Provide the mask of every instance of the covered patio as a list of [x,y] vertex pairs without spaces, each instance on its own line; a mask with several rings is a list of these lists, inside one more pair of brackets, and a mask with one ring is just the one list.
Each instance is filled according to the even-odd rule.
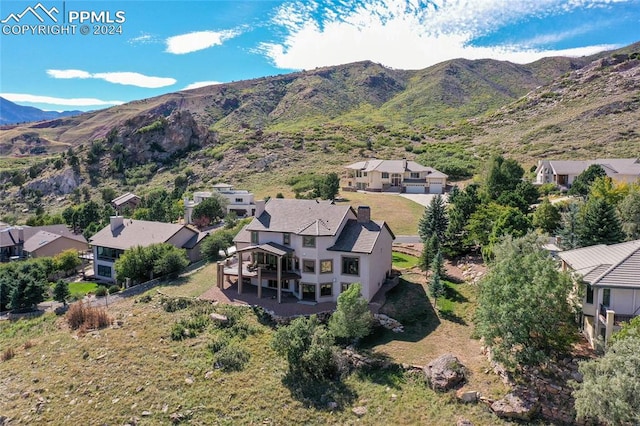
[[[283,303],[283,296],[295,299],[297,301],[302,298],[299,283],[301,277],[299,271],[299,259],[293,256],[293,249],[276,243],[271,242],[263,244],[246,247],[237,251],[237,259],[227,260],[218,264],[216,287],[221,290],[225,288],[226,283],[232,284],[230,277],[237,277],[236,286],[237,294],[241,295],[246,291],[245,286],[255,291],[258,299],[262,299],[263,292],[274,291],[277,303]],[[249,254],[249,260],[244,254]],[[263,286],[266,279],[267,285]]]

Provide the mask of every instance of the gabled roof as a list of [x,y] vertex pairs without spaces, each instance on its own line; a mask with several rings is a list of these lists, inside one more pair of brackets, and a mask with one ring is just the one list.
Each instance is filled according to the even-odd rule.
[[546,160],[539,165],[537,171],[546,164],[553,169],[554,174],[561,175],[577,175],[587,169],[590,165],[597,164],[603,167],[608,177],[614,177],[619,174],[628,175],[636,175],[640,176],[640,163],[637,158],[619,158],[617,159],[574,160]]
[[111,203],[116,206],[119,206],[133,199],[141,200],[139,199],[141,198],[132,193],[128,192],[112,200]]
[[597,245],[561,252],[557,255],[572,269],[581,274],[585,281],[593,286],[606,287],[640,288],[640,240],[610,245]]
[[191,228],[184,225],[132,219],[124,219],[123,224],[112,231],[110,225],[108,225],[97,233],[90,239],[90,243],[94,246],[99,246],[125,250],[135,246],[148,246],[152,244],[168,242],[174,235],[184,228],[185,228],[195,235],[199,234]]
[[263,244],[246,247],[242,249],[237,250],[237,252],[243,252],[247,251],[260,250],[278,256],[284,256],[289,253],[293,253],[295,251],[291,248],[277,243],[272,242],[268,242]]
[[64,238],[60,235],[56,234],[45,231],[39,231],[30,238],[25,241],[23,248],[26,252],[34,252],[38,249],[60,238]]
[[291,233],[299,235],[320,236],[331,236],[336,235],[341,224],[351,208],[347,205],[337,205],[329,201],[271,198],[265,205],[265,210],[260,216],[253,219],[243,231],[265,231]]
[[62,236],[86,244],[87,242],[86,238],[81,234],[74,234],[65,224],[58,224],[54,225],[38,226],[33,227],[29,226],[13,227],[6,227],[0,230],[0,247],[11,247],[20,244],[20,239],[19,235],[22,231],[22,235],[24,247],[26,250],[27,244],[34,236],[39,235],[39,238],[45,238],[45,233],[46,234],[52,234],[46,237],[47,238],[53,240],[53,235],[58,236]]
[[431,167],[423,166],[414,161],[408,160],[385,160],[373,159],[357,162],[346,166],[347,169],[360,170],[364,172],[371,172],[373,171],[391,173],[420,172],[425,172],[433,177],[447,177],[447,175]]
[[362,223],[350,218],[333,246],[329,247],[328,250],[335,251],[361,253],[372,253],[376,243],[383,229],[387,230],[393,239],[396,238],[384,221],[371,221],[367,223]]

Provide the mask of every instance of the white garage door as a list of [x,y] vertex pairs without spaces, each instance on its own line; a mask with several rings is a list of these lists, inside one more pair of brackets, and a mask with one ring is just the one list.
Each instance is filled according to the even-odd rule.
[[416,185],[407,185],[406,188],[406,193],[420,194],[424,194],[425,192],[424,186]]
[[429,191],[429,193],[434,194],[442,194],[443,192],[442,184],[430,184]]

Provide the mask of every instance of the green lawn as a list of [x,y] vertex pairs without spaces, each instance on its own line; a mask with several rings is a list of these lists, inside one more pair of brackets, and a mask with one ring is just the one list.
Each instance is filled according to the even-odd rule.
[[85,295],[96,290],[99,284],[92,282],[70,282],[69,285],[69,290],[70,294],[80,294]]
[[394,251],[392,259],[393,267],[399,269],[407,269],[412,268],[418,265],[419,260],[417,257],[413,256],[407,254]]

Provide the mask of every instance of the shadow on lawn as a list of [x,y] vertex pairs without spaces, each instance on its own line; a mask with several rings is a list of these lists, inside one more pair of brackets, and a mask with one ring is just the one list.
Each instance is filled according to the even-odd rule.
[[421,340],[435,330],[441,324],[438,316],[425,292],[424,288],[421,284],[412,282],[400,277],[398,285],[389,291],[386,295],[386,301],[379,312],[397,320],[404,326],[405,331],[401,333],[396,333],[386,329],[378,329],[371,335],[364,339],[361,343],[361,347],[368,348],[394,341],[403,341],[416,342]]
[[283,385],[288,388],[293,398],[308,406],[312,406],[317,409],[324,410],[330,410],[334,409],[331,405],[336,404],[336,408],[341,410],[352,405],[354,401],[358,398],[358,394],[350,387],[338,379],[318,381],[298,376],[289,372],[282,380]]

